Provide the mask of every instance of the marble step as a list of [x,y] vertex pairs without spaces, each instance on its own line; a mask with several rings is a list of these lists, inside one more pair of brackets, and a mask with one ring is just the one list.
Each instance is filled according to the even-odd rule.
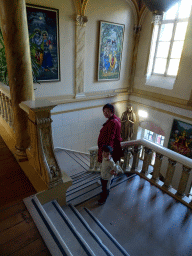
[[[86,185],[74,193],[66,197],[67,203],[70,203],[75,206],[96,196],[101,193],[101,185],[97,182],[94,183],[87,186]],[[126,182],[126,181],[134,176],[135,176],[135,174],[129,175],[123,174],[118,175],[120,176],[115,177],[111,186],[111,188],[112,188],[122,183],[122,182]]]
[[54,201],[48,203],[43,206],[46,212],[65,243],[69,249],[73,256],[86,255],[94,255],[111,256],[115,255],[110,252],[110,251],[104,244],[98,236],[92,230],[83,218],[79,216],[78,211],[74,210],[73,207],[66,206],[62,209],[55,199]]
[[81,235],[76,229],[68,217],[57,202],[56,200],[53,201],[48,203],[44,205],[43,206],[43,207],[54,226],[62,239],[65,243],[71,254],[75,256],[78,255],[87,256],[85,255],[94,256],[96,255],[94,253],[89,246],[82,237]]
[[93,214],[89,209],[85,208],[81,211],[81,215],[87,223],[92,230],[99,236],[102,241],[105,241],[105,245],[111,250],[114,255],[123,256],[129,256],[128,252],[123,248],[120,244],[110,233],[104,226]]

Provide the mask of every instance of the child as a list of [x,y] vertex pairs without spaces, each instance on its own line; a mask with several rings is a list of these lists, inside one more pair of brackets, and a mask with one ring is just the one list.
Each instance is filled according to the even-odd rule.
[[108,146],[109,145],[104,145],[102,148],[102,155],[101,174],[101,179],[102,191],[100,195],[100,198],[98,202],[100,205],[104,204],[109,194],[109,192],[110,186],[112,182],[111,182],[114,176],[115,175],[120,172],[123,172],[119,165],[114,163],[113,159],[111,155],[113,150],[112,147]]

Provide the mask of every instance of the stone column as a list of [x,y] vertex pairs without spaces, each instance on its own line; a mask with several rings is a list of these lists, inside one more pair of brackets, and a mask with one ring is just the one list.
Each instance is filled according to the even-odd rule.
[[33,83],[30,54],[29,41],[27,22],[26,9],[25,0],[13,0],[9,1],[5,0],[0,0],[0,6],[1,26],[4,39],[6,56],[8,73],[10,90],[12,105],[14,116],[14,122],[16,145],[17,153],[21,155],[25,155],[26,148],[29,146],[29,139],[27,121],[27,114],[19,107],[19,103],[23,101],[30,100],[34,99],[33,88]]
[[85,46],[85,28],[87,20],[87,17],[85,16],[77,15],[76,18],[76,77],[75,96],[76,98],[81,97],[85,97],[84,90],[84,64]]

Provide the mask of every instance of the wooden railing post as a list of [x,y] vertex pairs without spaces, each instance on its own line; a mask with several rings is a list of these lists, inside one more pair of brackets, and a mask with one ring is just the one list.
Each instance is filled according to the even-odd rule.
[[158,182],[160,173],[161,166],[163,157],[164,156],[158,153],[156,153],[156,157],[153,171],[152,177],[151,181],[152,180],[156,182]]
[[176,196],[181,197],[181,198],[185,196],[185,191],[188,181],[191,169],[185,166],[183,166],[182,174],[181,177],[178,188],[176,195]]
[[171,188],[171,185],[173,177],[175,170],[176,165],[176,161],[174,161],[171,159],[169,159],[168,162],[168,166],[166,175],[165,180],[163,187],[167,189]]
[[145,153],[144,158],[143,165],[142,169],[141,174],[147,175],[148,173],[148,168],[151,162],[151,158],[152,150],[146,147],[144,147]]

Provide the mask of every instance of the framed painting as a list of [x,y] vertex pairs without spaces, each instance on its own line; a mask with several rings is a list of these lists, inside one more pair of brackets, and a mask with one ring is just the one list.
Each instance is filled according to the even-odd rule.
[[60,81],[60,70],[59,37],[58,25],[59,18],[58,16],[59,14],[57,9],[50,8],[32,5],[27,4],[27,19],[28,23],[29,37],[31,57],[33,77],[34,82]]
[[109,80],[119,80],[120,78],[121,63],[123,46],[124,32],[124,28],[126,27],[122,24],[111,23],[111,22],[100,21],[100,34],[99,53],[98,74],[98,81]]
[[187,157],[192,158],[192,124],[190,124],[174,119],[168,145],[168,148]]

